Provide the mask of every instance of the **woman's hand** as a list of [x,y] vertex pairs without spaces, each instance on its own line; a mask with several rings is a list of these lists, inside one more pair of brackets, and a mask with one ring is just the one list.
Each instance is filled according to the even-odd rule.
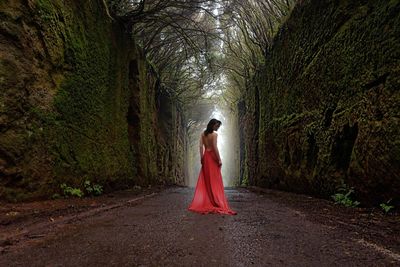
[[220,168],[222,166],[222,162],[223,161],[219,160],[218,165]]

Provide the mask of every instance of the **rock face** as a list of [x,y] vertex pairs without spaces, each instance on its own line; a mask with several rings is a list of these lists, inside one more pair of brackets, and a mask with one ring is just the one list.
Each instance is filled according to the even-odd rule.
[[[0,178],[0,197],[12,200],[25,199],[50,195],[58,190],[61,182],[79,188],[86,179],[103,185],[107,188],[117,188],[133,185],[145,185],[168,182],[179,183],[183,181],[182,167],[183,155],[170,162],[170,158],[183,152],[185,145],[185,134],[178,108],[173,102],[167,106],[160,105],[161,89],[155,72],[147,62],[122,24],[107,17],[102,1],[48,0],[25,1],[1,0],[0,5]],[[172,126],[163,130],[158,113],[167,111],[174,113],[161,121]],[[180,139],[169,139],[171,132]]]
[[354,197],[364,204],[378,204],[388,200],[399,201],[400,191],[400,9],[400,1],[352,1],[310,0],[298,4],[275,38],[274,45],[267,55],[265,68],[256,75],[241,106],[241,121],[246,122],[250,118],[257,122],[243,125],[242,137],[244,137],[242,163],[248,167],[242,178],[253,184],[328,197],[337,191],[339,185],[344,184],[349,188],[354,187],[355,193]]

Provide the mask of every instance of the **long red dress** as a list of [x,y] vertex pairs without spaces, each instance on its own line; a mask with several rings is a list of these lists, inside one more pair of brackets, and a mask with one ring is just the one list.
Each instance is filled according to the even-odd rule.
[[218,164],[218,160],[214,150],[206,149],[203,155],[203,162],[202,167],[199,174],[198,179],[193,198],[188,210],[204,214],[211,213],[217,213],[233,215],[237,214],[235,211],[231,210],[228,204],[227,200],[225,196],[224,189],[221,172],[221,168]]

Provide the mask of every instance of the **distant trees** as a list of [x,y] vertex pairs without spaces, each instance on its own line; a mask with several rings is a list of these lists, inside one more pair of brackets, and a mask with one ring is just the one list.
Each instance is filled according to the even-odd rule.
[[264,63],[267,51],[271,47],[273,38],[279,27],[289,14],[297,0],[221,0],[224,9],[223,14],[220,19],[221,26],[220,27],[224,44],[222,52],[224,56],[221,67],[223,69],[228,81],[227,88],[229,88],[227,95],[231,102],[238,100],[254,74]]
[[187,104],[203,95],[206,90],[215,86],[229,88],[223,96],[229,102],[235,102],[254,74],[264,63],[266,53],[271,45],[273,37],[279,26],[290,12],[296,0],[177,0],[173,1],[159,0],[105,0],[108,6],[112,17],[118,18],[128,25],[138,43],[142,48],[150,62],[154,64],[159,73],[163,87],[174,97],[183,104]]
[[178,0],[174,1],[156,0],[109,0],[108,5],[112,15],[123,21],[131,28],[137,42],[141,46],[149,61],[155,65],[160,76],[163,87],[174,97],[183,104],[188,103],[202,95],[204,85],[210,81],[214,74],[211,70],[212,50],[216,39],[215,16],[213,12],[217,1],[193,0]]

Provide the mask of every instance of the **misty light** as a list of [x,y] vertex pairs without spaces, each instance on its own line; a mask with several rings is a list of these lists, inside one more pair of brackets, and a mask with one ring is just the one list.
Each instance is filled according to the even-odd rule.
[[237,120],[237,114],[231,112],[228,108],[223,105],[223,102],[216,101],[212,108],[212,112],[208,113],[210,117],[204,118],[201,122],[191,124],[194,129],[191,136],[188,136],[191,140],[188,153],[188,179],[186,183],[189,186],[195,186],[197,182],[198,174],[201,167],[198,149],[198,142],[201,132],[205,130],[206,126],[210,119],[214,118],[220,120],[222,124],[218,131],[218,147],[223,165],[221,170],[223,181],[225,187],[235,186],[238,182],[239,178],[239,156]]

